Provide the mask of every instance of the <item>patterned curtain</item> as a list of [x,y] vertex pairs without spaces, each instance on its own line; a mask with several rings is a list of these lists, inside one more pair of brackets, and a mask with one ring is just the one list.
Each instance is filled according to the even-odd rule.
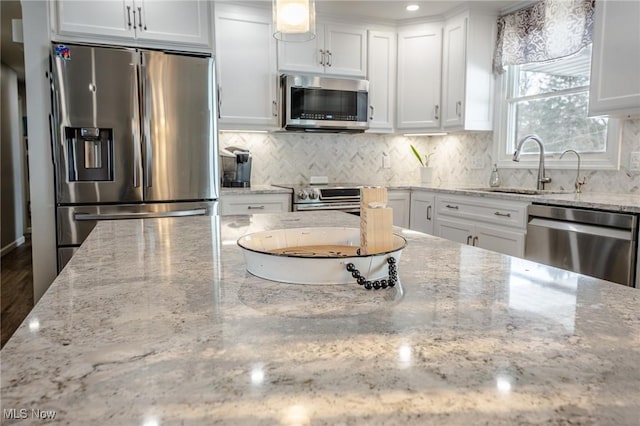
[[504,72],[506,66],[549,61],[562,58],[576,53],[592,42],[594,4],[594,0],[543,0],[529,7],[498,18],[498,36],[493,65],[494,73],[499,74]]

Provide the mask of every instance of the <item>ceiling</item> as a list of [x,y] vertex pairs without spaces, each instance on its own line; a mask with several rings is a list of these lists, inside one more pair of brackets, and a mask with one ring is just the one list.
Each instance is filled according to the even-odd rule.
[[[474,0],[468,1],[446,0],[430,0],[422,1],[400,0],[316,0],[316,10],[318,14],[353,18],[357,17],[380,21],[398,21],[442,15],[466,3],[499,12],[505,10],[511,9],[519,3],[527,3],[531,0],[502,0],[494,1]],[[12,19],[21,19],[21,11],[20,0],[0,0],[1,34],[0,45],[1,61],[16,71],[20,80],[24,80],[24,74],[23,45],[12,41]],[[259,0],[257,1],[239,1],[242,3],[258,5],[265,8],[271,6],[271,0]],[[417,12],[408,12],[405,7],[409,4],[416,4],[421,7]]]

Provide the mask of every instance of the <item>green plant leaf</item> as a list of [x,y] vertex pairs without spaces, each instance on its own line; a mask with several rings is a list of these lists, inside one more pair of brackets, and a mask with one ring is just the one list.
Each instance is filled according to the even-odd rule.
[[423,168],[425,165],[421,157],[421,156],[415,147],[411,144],[410,145],[411,149],[413,153],[416,157],[420,163]]

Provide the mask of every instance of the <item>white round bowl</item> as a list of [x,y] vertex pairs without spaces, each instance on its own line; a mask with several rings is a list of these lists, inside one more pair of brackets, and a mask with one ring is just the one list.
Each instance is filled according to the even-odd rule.
[[[259,277],[279,282],[305,284],[341,284],[354,283],[355,279],[346,269],[347,263],[353,263],[358,271],[369,281],[388,277],[388,258],[393,257],[398,263],[402,249],[406,246],[406,240],[399,235],[393,234],[393,249],[387,252],[368,255],[356,255],[355,250],[360,246],[360,229],[341,227],[319,227],[317,228],[293,228],[259,232],[245,235],[238,239],[237,243],[242,248],[248,272]],[[304,248],[310,246],[321,249],[311,253]],[[327,246],[325,250],[316,246]]]

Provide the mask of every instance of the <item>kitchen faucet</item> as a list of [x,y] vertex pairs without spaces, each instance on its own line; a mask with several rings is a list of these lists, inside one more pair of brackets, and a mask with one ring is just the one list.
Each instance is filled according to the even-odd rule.
[[580,178],[580,170],[581,158],[578,152],[572,149],[567,149],[569,150],[565,150],[560,156],[559,159],[562,159],[565,154],[569,152],[570,152],[574,153],[577,157],[577,173],[574,185],[575,191],[577,193],[581,193],[581,188],[586,182],[586,176],[581,179]]
[[520,158],[520,152],[522,147],[527,140],[532,140],[538,144],[539,148],[539,163],[537,183],[537,190],[544,190],[544,184],[551,182],[551,178],[545,176],[544,155],[544,148],[540,137],[534,134],[530,134],[521,139],[517,146],[515,151],[513,155],[513,161],[519,162]]

